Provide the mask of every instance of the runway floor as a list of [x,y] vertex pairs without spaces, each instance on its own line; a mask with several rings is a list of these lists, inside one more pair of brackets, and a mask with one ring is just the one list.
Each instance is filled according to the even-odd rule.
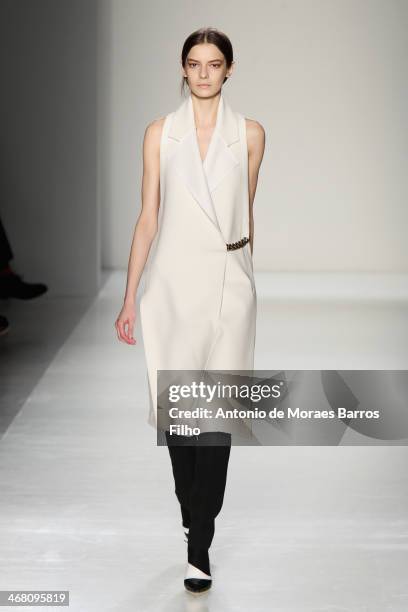
[[[183,583],[186,555],[167,447],[156,446],[155,431],[146,423],[148,411],[147,384],[140,327],[136,328],[137,345],[131,347],[117,341],[114,325],[123,297],[125,274],[110,273],[96,301],[45,297],[4,310],[13,326],[0,341],[2,363],[0,465],[0,590],[69,590],[72,612],[299,612],[406,612],[408,608],[408,505],[407,446],[270,447],[232,447],[226,492],[210,553],[214,588],[200,597],[185,593]],[[255,368],[262,369],[408,369],[407,302],[331,302],[265,299],[258,290],[258,315]]]

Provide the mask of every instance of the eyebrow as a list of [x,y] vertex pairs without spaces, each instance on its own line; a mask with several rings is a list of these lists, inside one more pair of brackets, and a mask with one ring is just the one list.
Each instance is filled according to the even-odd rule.
[[[208,63],[219,61],[222,62],[223,60],[219,58],[211,60],[210,59]],[[193,61],[199,63],[200,63],[199,60],[194,59],[190,57],[189,57],[187,61]]]

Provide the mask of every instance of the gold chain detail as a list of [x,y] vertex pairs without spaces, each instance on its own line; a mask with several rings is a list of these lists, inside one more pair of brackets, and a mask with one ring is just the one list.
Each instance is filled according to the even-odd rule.
[[240,240],[234,243],[228,243],[226,244],[228,252],[230,250],[235,250],[241,248],[250,241],[248,237],[245,237]]

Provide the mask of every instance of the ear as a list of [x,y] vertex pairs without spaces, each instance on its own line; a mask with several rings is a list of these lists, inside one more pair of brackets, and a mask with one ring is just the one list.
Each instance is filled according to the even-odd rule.
[[229,78],[232,74],[234,70],[235,61],[232,61],[231,65],[227,72],[226,77],[228,77]]

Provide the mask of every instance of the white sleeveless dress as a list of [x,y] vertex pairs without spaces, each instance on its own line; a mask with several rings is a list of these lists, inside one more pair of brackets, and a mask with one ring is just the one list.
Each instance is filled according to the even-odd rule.
[[204,164],[201,160],[195,125],[191,93],[181,104],[178,109],[165,117],[160,146],[160,196],[159,227],[150,251],[145,271],[144,290],[140,300],[140,318],[147,369],[150,409],[147,422],[155,428],[157,424],[157,370],[253,370],[256,329],[257,299],[250,246],[249,242],[239,248],[227,249],[227,243],[235,243],[249,236],[248,156],[245,117],[233,111],[221,92],[216,122]]

